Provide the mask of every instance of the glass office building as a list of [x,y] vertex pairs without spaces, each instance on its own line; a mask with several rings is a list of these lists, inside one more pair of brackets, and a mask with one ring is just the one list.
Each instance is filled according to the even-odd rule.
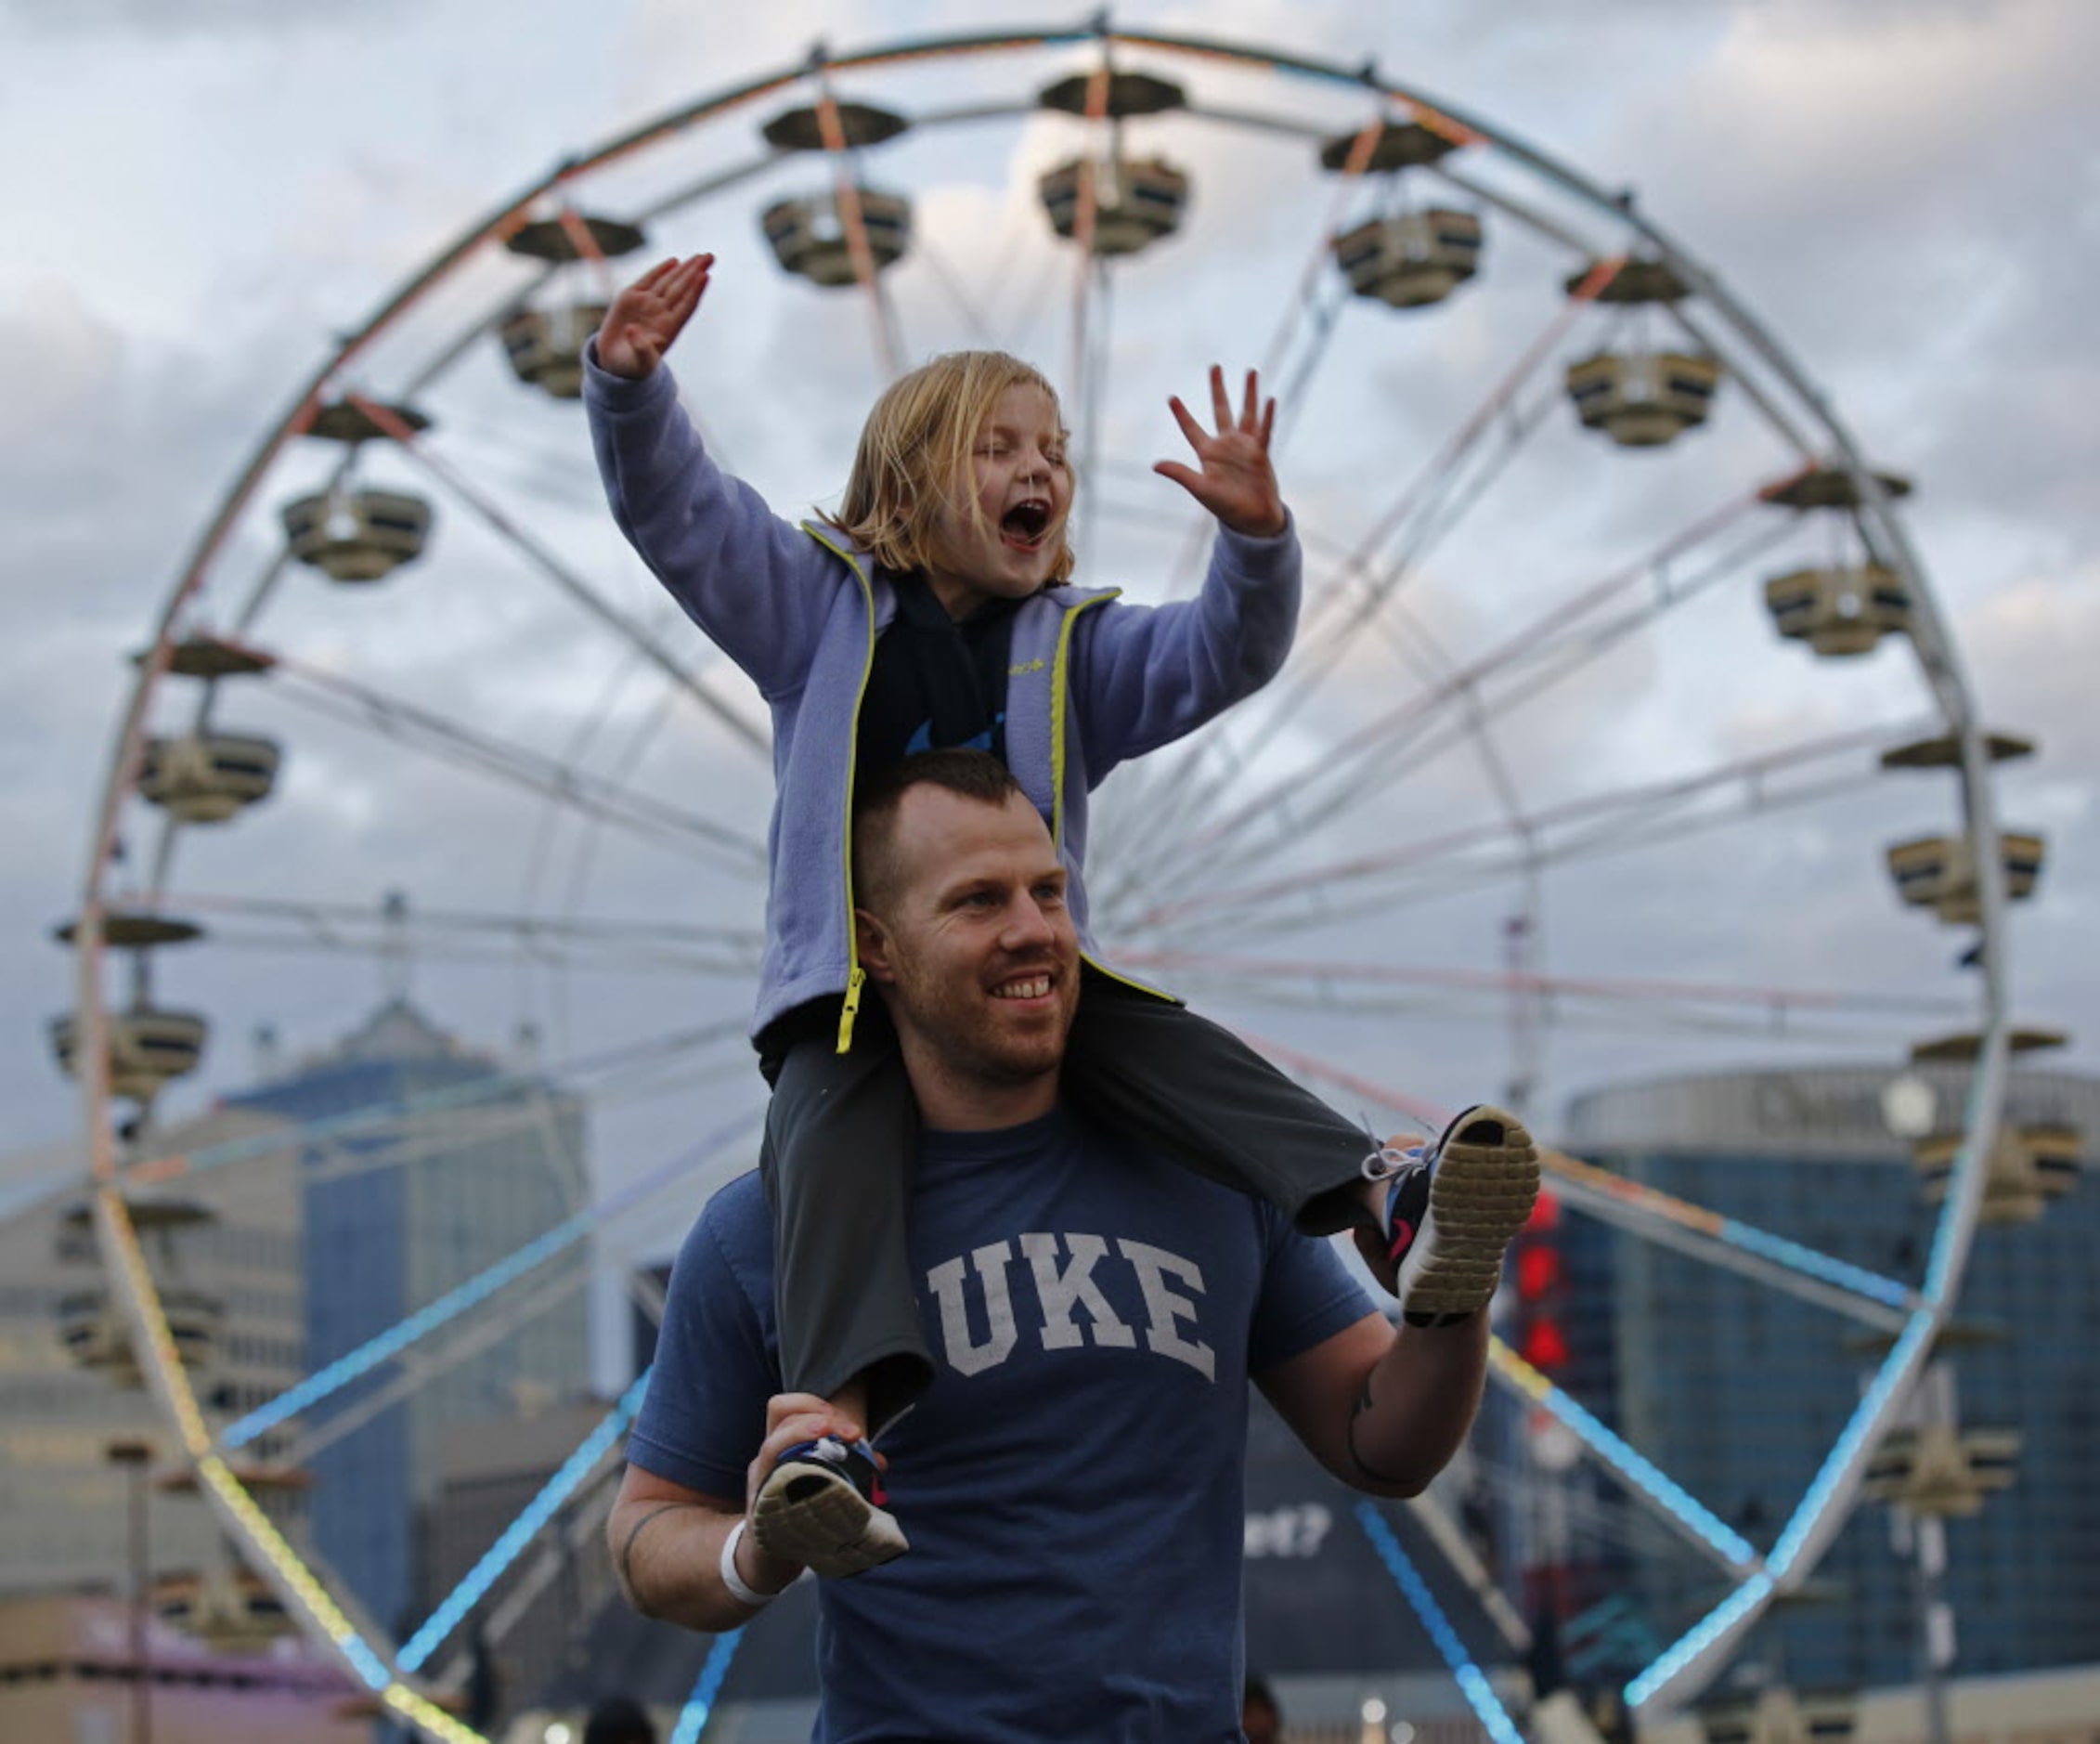
[[[308,1366],[317,1372],[468,1282],[584,1206],[588,1198],[582,1104],[529,1069],[515,1070],[446,1035],[406,1000],[393,999],[332,1051],[232,1100],[301,1124],[305,1340]],[[570,1246],[486,1303],[336,1392],[300,1419],[300,1445],[315,1480],[310,1514],[316,1551],[382,1629],[412,1629],[440,1595],[421,1591],[418,1521],[437,1496],[440,1438],[448,1424],[515,1413],[521,1401],[574,1395],[588,1386],[588,1242]]]
[[[2093,1661],[2100,1636],[2100,1347],[2090,1332],[2100,1313],[2100,1191],[2087,1181],[2047,1207],[2037,1220],[1979,1229],[1956,1318],[1987,1336],[1946,1343],[1963,1427],[2014,1426],[2025,1438],[2015,1487],[1986,1498],[1980,1514],[1949,1520],[1947,1595],[1954,1607],[1961,1677]],[[1867,1329],[1810,1303],[1570,1214],[1561,1232],[1571,1284],[1561,1311],[1589,1375],[1567,1377],[1573,1391],[1762,1550],[1774,1542],[1860,1398]],[[1935,1212],[1924,1203],[1910,1145],[1885,1125],[1886,1067],[1692,1075],[1599,1091],[1573,1104],[1564,1148],[1624,1176],[1910,1284],[1922,1278]],[[1888,1508],[1862,1504],[1821,1562],[1816,1584],[1826,1599],[1776,1611],[1746,1651],[1796,1685],[1876,1685],[1915,1681],[1919,1638],[1909,1567],[1894,1555]],[[2022,1070],[2013,1074],[2008,1124],[2100,1132],[2100,1082],[2070,1074]],[[1636,1551],[1617,1561],[1646,1615],[1695,1615],[1703,1598],[1685,1563]],[[1925,1067],[1941,1126],[1958,1126],[1964,1071]]]

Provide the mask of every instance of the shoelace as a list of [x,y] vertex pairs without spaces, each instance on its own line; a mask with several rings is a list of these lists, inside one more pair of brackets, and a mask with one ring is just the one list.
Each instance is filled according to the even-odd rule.
[[1381,1144],[1366,1156],[1359,1166],[1363,1178],[1374,1182],[1388,1180],[1400,1174],[1411,1164],[1419,1162],[1422,1158],[1424,1147],[1419,1144],[1406,1147]]

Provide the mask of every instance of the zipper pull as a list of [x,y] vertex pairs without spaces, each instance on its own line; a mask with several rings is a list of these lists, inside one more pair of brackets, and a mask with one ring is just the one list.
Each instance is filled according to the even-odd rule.
[[851,969],[842,1008],[836,1051],[840,1054],[849,1053],[866,975],[863,969],[857,965]]

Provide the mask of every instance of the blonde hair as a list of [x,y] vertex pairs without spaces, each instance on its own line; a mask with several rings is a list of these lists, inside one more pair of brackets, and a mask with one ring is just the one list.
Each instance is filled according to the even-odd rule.
[[[974,515],[982,514],[968,485],[977,437],[1004,393],[1017,385],[1040,389],[1062,424],[1056,392],[1040,371],[1020,359],[1000,351],[962,351],[939,356],[892,383],[867,415],[839,511],[819,518],[864,549],[888,569],[911,570],[928,564],[933,526],[942,501],[962,494]],[[1061,528],[1052,581],[1069,579],[1075,563],[1071,548]]]

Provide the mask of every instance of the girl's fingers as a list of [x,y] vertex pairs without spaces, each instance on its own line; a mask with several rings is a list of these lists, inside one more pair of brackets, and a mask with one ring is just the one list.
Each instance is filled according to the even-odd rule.
[[1218,430],[1222,432],[1231,427],[1233,420],[1221,365],[1212,364],[1210,373],[1214,416]]
[[1178,397],[1170,397],[1169,407],[1183,433],[1192,447],[1200,452],[1209,437]]
[[1263,412],[1259,435],[1261,447],[1265,453],[1270,447],[1277,412],[1277,401],[1272,397],[1266,403]]
[[1246,374],[1243,407],[1239,422],[1241,429],[1251,432],[1256,428],[1260,406],[1258,382],[1258,372],[1251,368]]

